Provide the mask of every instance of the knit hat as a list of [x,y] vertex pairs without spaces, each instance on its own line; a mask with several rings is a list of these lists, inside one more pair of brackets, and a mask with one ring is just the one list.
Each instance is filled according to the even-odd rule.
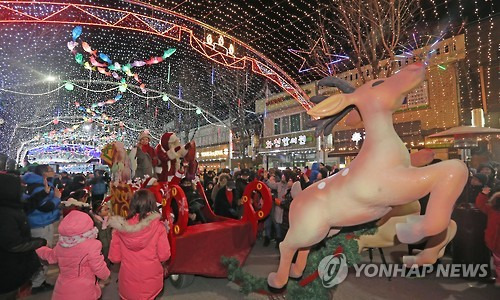
[[483,186],[487,184],[488,180],[488,179],[487,175],[481,173],[477,173],[472,176],[475,177],[481,182]]
[[148,138],[151,142],[151,136],[149,132],[149,130],[144,130],[144,131],[140,133],[139,137],[139,141],[143,138]]

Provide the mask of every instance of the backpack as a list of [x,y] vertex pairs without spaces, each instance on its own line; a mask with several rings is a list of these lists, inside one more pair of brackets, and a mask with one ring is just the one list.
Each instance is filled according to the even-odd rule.
[[24,190],[24,191],[21,198],[21,202],[23,203],[23,207],[26,214],[28,215],[30,214],[35,210],[44,204],[43,199],[37,201],[33,200],[35,199],[34,195],[43,190],[45,189],[44,184],[33,184]]
[[92,193],[95,195],[103,195],[107,192],[107,188],[105,182],[101,181],[99,181],[92,185]]

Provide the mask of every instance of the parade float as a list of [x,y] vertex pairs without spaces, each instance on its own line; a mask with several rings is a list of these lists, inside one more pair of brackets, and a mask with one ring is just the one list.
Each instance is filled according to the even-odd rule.
[[[130,162],[125,150],[120,142],[114,142],[105,146],[101,155],[102,162],[110,167],[112,174],[109,196],[104,200],[111,202],[112,212],[116,215],[127,216],[130,201],[135,191],[139,189],[147,189],[153,192],[161,209],[163,219],[168,230],[168,237],[171,250],[171,256],[165,267],[165,274],[170,277],[172,284],[180,289],[192,283],[196,274],[209,277],[227,277],[227,270],[220,260],[223,256],[236,258],[241,266],[248,256],[257,238],[258,222],[266,218],[271,209],[272,198],[270,190],[263,182],[255,181],[248,184],[241,199],[243,210],[242,217],[237,220],[216,215],[211,208],[197,174],[196,161],[194,157],[196,146],[191,142],[181,147],[187,151],[179,151],[180,143],[173,133],[165,133],[173,143],[158,144],[157,150],[165,153],[164,157],[159,156],[164,168],[160,177],[165,180],[148,177],[132,181],[130,177]],[[196,189],[200,196],[203,203],[202,211],[206,222],[188,226],[189,205],[184,191],[178,184],[182,176],[195,178]],[[261,202],[257,209],[252,205],[253,193],[259,193]],[[184,167],[186,174],[178,173],[182,163]]]

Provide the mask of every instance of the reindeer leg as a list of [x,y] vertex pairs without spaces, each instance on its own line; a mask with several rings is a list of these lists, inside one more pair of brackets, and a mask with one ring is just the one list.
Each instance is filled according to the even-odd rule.
[[422,180],[428,180],[431,187],[431,191],[426,213],[422,219],[413,223],[402,223],[396,224],[396,230],[398,239],[403,243],[409,244],[416,243],[428,236],[433,236],[439,234],[448,227],[453,207],[461,192],[467,180],[468,174],[468,170],[464,163],[458,160],[448,160],[428,167],[422,168],[412,171],[413,175],[422,176],[428,175],[429,179],[425,178]]
[[427,242],[424,250],[420,252],[415,256],[403,256],[403,262],[407,267],[411,267],[414,265],[434,264],[439,258],[443,257],[447,244],[453,239],[456,233],[457,229],[456,223],[452,219],[448,227],[448,228],[439,234],[434,236],[430,237]]
[[285,240],[279,244],[280,254],[280,260],[279,267],[277,273],[273,272],[268,275],[268,285],[272,288],[277,289],[281,289],[287,284],[290,268],[291,263],[294,255],[298,248],[294,248],[287,243],[285,238]]
[[[326,236],[330,229],[329,226],[321,227],[320,222],[317,223],[313,222],[308,222],[305,227],[295,227],[293,222],[284,240],[279,244],[280,252],[280,262],[277,273],[273,272],[268,275],[268,285],[274,289],[282,289],[287,283],[291,268],[293,256],[298,249],[307,248],[321,241]],[[294,269],[293,275],[297,275],[298,271],[302,269],[300,273],[302,273],[306,263],[309,250],[301,250],[297,258],[300,268]]]
[[290,274],[288,275],[292,278],[297,279],[301,277],[306,266],[307,260],[308,255],[310,251],[310,249],[302,249],[304,250],[299,250],[296,261],[297,262],[293,263],[290,269]]

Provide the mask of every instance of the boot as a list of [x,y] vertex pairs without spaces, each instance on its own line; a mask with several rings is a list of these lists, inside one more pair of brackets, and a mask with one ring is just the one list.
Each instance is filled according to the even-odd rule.
[[270,238],[267,236],[265,236],[264,239],[263,246],[265,247],[269,246],[270,242]]

